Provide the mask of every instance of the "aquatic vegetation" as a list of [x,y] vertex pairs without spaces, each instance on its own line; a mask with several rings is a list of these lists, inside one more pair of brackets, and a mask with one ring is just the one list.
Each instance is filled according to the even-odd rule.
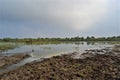
[[0,44],[0,51],[6,51],[4,50],[12,49],[18,46],[19,45],[14,44],[4,43],[2,44]]

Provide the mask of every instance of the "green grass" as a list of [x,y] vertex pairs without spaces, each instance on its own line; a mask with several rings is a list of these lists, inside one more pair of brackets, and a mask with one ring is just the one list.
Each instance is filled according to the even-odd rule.
[[13,49],[14,48],[18,46],[16,44],[8,43],[0,43],[0,51],[4,51],[9,49]]

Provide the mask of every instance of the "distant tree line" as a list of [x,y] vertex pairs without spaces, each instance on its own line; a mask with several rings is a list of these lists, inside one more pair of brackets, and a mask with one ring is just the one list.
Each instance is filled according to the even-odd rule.
[[41,42],[54,41],[120,41],[120,36],[106,37],[99,37],[97,38],[93,36],[89,37],[90,36],[86,37],[87,38],[76,36],[78,37],[74,37],[68,38],[69,37],[63,38],[21,38],[23,39],[17,38],[6,38],[0,39],[1,42],[24,42],[28,43],[37,42]]

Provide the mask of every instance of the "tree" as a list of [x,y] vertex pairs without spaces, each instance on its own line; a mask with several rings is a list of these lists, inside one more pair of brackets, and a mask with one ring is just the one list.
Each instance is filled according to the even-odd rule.
[[13,39],[9,38],[4,38],[3,41],[8,42],[9,42]]

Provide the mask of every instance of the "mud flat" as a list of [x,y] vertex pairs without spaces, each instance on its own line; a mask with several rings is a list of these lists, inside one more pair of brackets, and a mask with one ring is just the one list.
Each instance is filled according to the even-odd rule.
[[[102,49],[100,50],[88,50],[84,53],[81,55],[79,59],[73,58],[77,53],[76,52],[69,54],[64,54],[60,56],[56,56],[49,58],[45,59],[42,61],[36,61],[29,63],[25,64],[25,65],[18,68],[14,70],[7,72],[4,73],[0,75],[0,80],[120,80],[120,53],[110,50],[106,49]],[[12,60],[11,58],[10,60]]]
[[20,53],[22,54],[19,53],[17,54],[16,54],[9,56],[4,56],[4,57],[0,59],[0,69],[6,68],[7,67],[13,64],[15,64],[26,58],[30,57],[30,55],[26,54],[24,54]]
[[113,47],[113,51],[120,52],[120,45],[116,45]]

